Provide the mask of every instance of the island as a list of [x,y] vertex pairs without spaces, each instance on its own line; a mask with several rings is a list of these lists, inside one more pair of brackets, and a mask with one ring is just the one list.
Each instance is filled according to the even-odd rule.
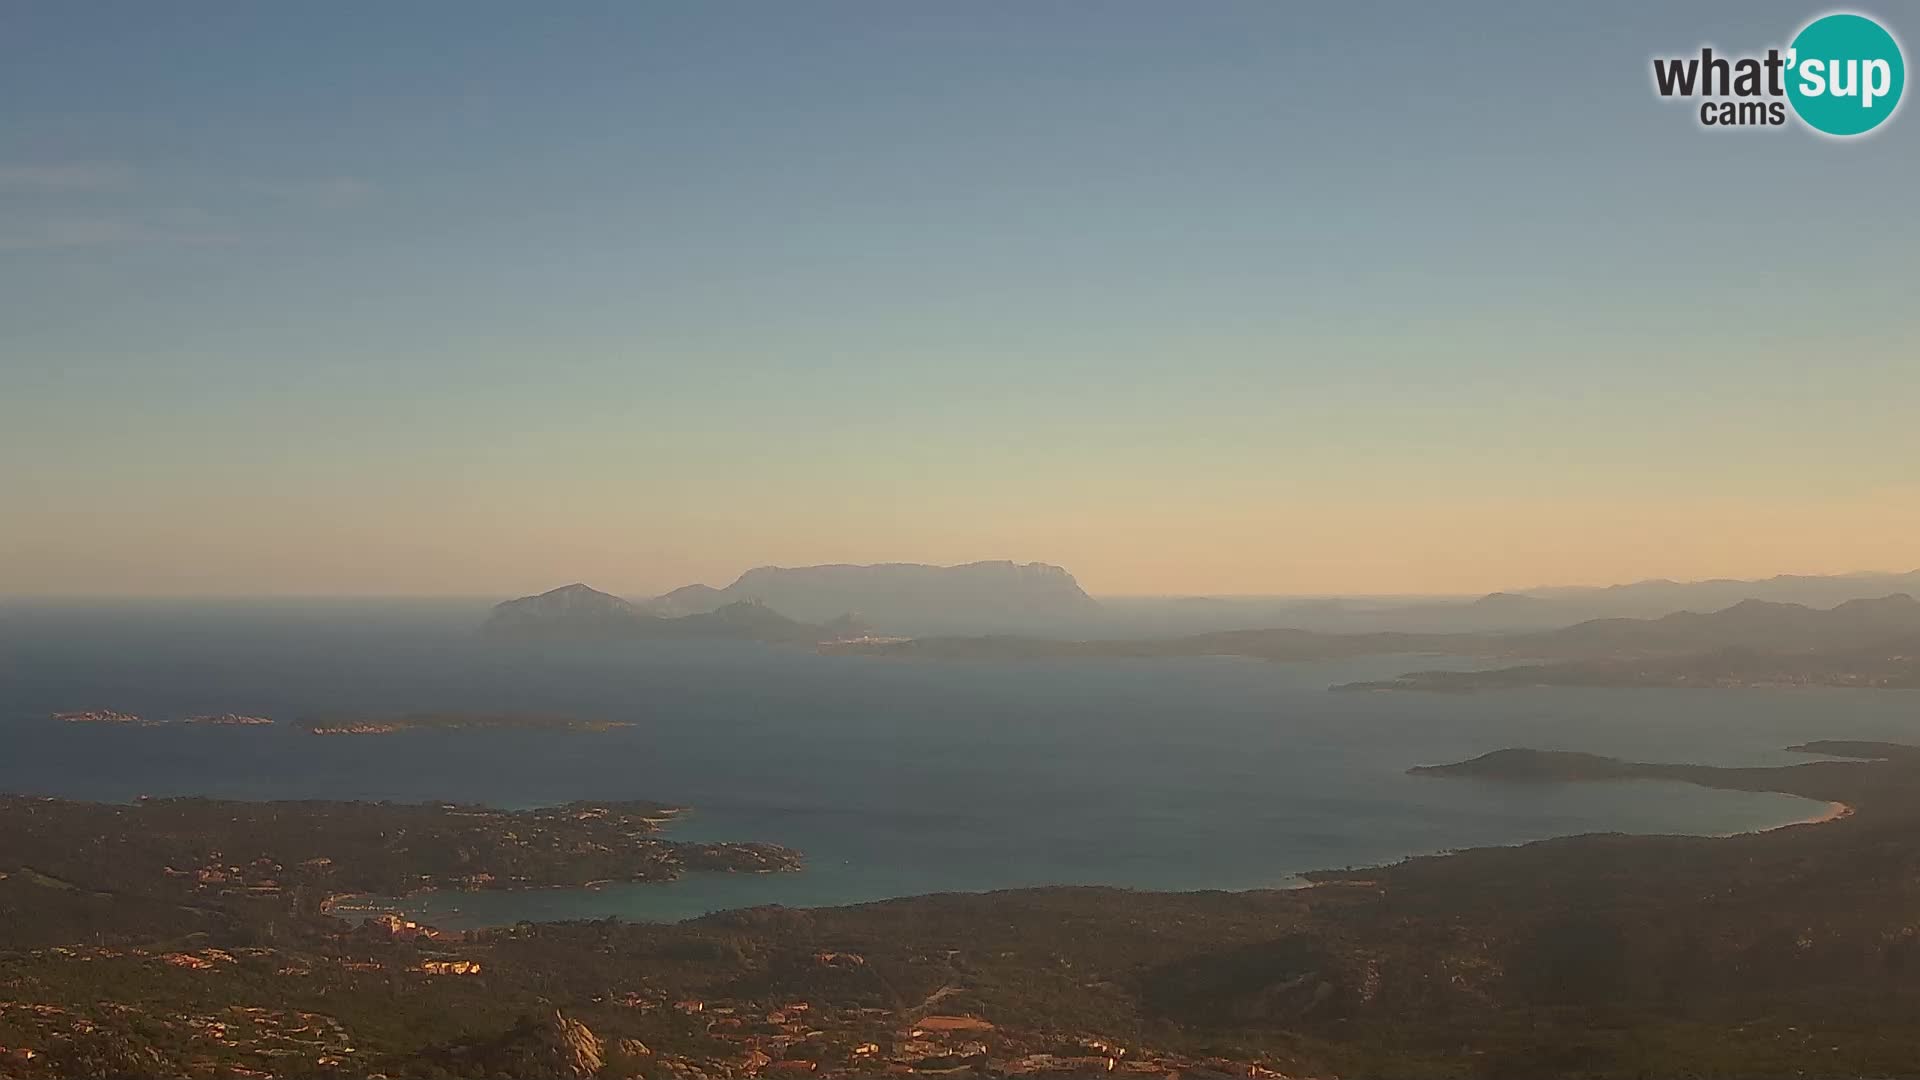
[[59,711],[52,713],[52,719],[65,723],[147,728],[180,725],[205,726],[267,726],[276,723],[273,719],[262,716],[233,713],[196,715],[174,720],[155,720],[136,714],[111,710],[98,709],[94,710]]
[[764,566],[747,571],[723,588],[694,583],[639,602],[638,606],[661,617],[708,613],[741,601],[758,602],[798,619],[827,624],[855,611],[882,636],[956,630],[1079,630],[1099,623],[1104,613],[1102,605],[1087,594],[1068,570],[1057,565],[999,560],[948,566],[902,563],[867,565],[836,564],[793,567]]
[[273,725],[276,721],[270,717],[232,713],[223,713],[187,717],[180,722],[191,725],[216,726],[231,726],[248,727]]
[[149,726],[153,723],[136,714],[106,709],[57,711],[52,714],[52,720],[72,724],[96,724],[134,726]]
[[[1849,763],[1823,761],[1785,767],[1732,768],[1700,765],[1635,762],[1581,752],[1512,748],[1493,751],[1470,760],[1444,765],[1411,767],[1410,775],[1508,782],[1537,783],[1648,780],[1679,782],[1718,789],[1792,794],[1851,808],[1851,802],[1872,796],[1876,774]],[[1920,750],[1892,744],[1830,741],[1801,744],[1787,749],[1793,752],[1862,759],[1885,765],[1896,762],[1895,771],[1903,777],[1913,763],[1920,762]]]

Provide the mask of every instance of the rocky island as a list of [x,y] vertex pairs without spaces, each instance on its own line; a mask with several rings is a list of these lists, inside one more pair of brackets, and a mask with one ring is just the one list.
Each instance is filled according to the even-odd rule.
[[180,725],[205,726],[267,726],[276,723],[273,719],[262,716],[231,713],[196,715],[174,720],[154,720],[136,714],[110,710],[56,711],[51,718],[62,723],[107,725],[144,728]]
[[189,716],[180,722],[191,725],[252,727],[273,725],[275,720],[264,716],[229,713]]
[[52,720],[72,724],[98,724],[136,726],[151,726],[154,722],[148,721],[136,714],[104,709],[87,710],[59,711],[52,713]]
[[971,632],[1082,632],[1100,623],[1104,610],[1063,566],[997,560],[946,566],[908,563],[838,564],[791,567],[764,566],[747,571],[722,589],[695,583],[640,602],[639,606],[659,616],[679,616],[711,612],[740,601],[756,601],[798,619],[827,624],[852,611],[882,635]]

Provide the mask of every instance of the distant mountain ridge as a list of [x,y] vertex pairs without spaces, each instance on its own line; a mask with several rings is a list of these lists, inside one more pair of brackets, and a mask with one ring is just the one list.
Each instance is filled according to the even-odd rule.
[[753,600],[734,601],[703,613],[674,617],[654,614],[620,598],[577,583],[497,604],[481,629],[489,635],[509,638],[594,640],[663,638],[706,638],[747,640],[774,643],[809,644],[861,635],[865,629],[847,615],[823,626],[795,620]]
[[1553,631],[1510,636],[1500,644],[1498,655],[1544,661],[1481,671],[1412,671],[1392,679],[1351,683],[1334,689],[1459,691],[1526,686],[1760,687],[1767,686],[1823,686],[1896,689],[1920,687],[1920,601],[1905,593],[1873,599],[1854,599],[1823,610],[1800,605],[1747,600],[1710,614],[1679,612],[1656,619],[1600,619]]
[[1662,655],[1734,648],[1776,652],[1798,652],[1849,648],[1920,632],[1920,603],[1911,594],[1898,593],[1874,599],[1855,598],[1822,610],[1801,604],[1748,599],[1706,614],[1682,610],[1654,619],[1610,618],[1591,620],[1561,629],[1513,636],[1506,640],[1506,652],[1532,656],[1607,656]]
[[[1088,595],[1070,573],[1057,565],[1000,560],[946,566],[906,563],[755,568],[723,588],[694,583],[651,598],[629,601],[576,584],[538,598],[545,632],[672,636],[701,633],[798,639],[852,613],[879,635],[899,637],[1054,639],[1076,653],[1126,639],[1136,643],[1128,652],[1152,651],[1152,643],[1228,632],[1260,634],[1279,628],[1329,635],[1378,635],[1377,645],[1548,658],[1669,651],[1695,633],[1726,639],[1702,647],[1785,649],[1832,647],[1854,613],[1871,611],[1851,603],[1920,593],[1920,573],[1810,576],[1781,575],[1762,581],[1642,582],[1619,586],[1496,592],[1473,598],[1344,599],[1295,597],[1111,598],[1104,604]],[[744,609],[716,620],[663,628],[647,621],[714,615],[743,602],[760,604],[802,627],[781,627]],[[495,629],[511,628],[528,604],[501,612]],[[1840,613],[1796,621],[1790,608]],[[1361,646],[1350,639],[1327,647],[1348,656]],[[990,652],[1037,647],[1002,639]],[[1266,643],[1290,655],[1298,643]]]
[[1650,616],[1686,610],[1715,611],[1748,599],[1826,608],[1854,599],[1903,593],[1920,594],[1920,569],[1907,572],[1866,572],[1831,575],[1804,575],[1782,574],[1768,578],[1748,580],[1724,578],[1685,582],[1657,579],[1605,586],[1568,586],[1515,590],[1518,594],[1552,602],[1589,608],[1598,614]]
[[908,563],[834,564],[798,567],[765,566],[749,570],[723,589],[695,583],[640,603],[640,609],[665,617],[704,613],[741,600],[756,600],[798,619],[820,621],[851,611],[878,629],[890,632],[1045,630],[1083,626],[1099,617],[1102,609],[1065,568],[1050,564],[995,560],[947,566]]
[[1897,658],[1920,654],[1920,603],[1907,593],[1872,599],[1854,599],[1827,609],[1749,600],[1709,614],[1680,612],[1653,619],[1600,618],[1553,630],[1513,633],[1327,633],[1291,628],[1252,629],[1153,639],[1057,640],[1017,636],[934,636],[905,640],[846,643],[837,650],[874,655],[961,658],[1242,656],[1269,660],[1292,661],[1398,653],[1427,653],[1507,659],[1626,662],[1647,658],[1669,659],[1736,650],[1759,656],[1835,655],[1862,650]]
[[1908,573],[1863,573],[1825,576],[1783,575],[1757,580],[1718,579],[1690,582],[1655,580],[1611,586],[1578,586],[1499,591],[1476,598],[1431,598],[1384,605],[1360,600],[1291,604],[1262,612],[1270,626],[1292,626],[1334,632],[1370,631],[1515,633],[1568,627],[1576,623],[1599,619],[1649,619],[1679,612],[1714,613],[1748,600],[1827,609],[1851,600],[1901,594],[1920,594],[1920,570]]

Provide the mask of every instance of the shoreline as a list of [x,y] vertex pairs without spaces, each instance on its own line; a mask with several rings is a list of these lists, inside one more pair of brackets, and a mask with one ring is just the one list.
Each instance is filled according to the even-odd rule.
[[1807,817],[1765,827],[1707,835],[1712,839],[1728,839],[1743,836],[1760,836],[1800,827],[1827,824],[1853,817],[1857,808],[1847,803],[1834,800],[1809,799],[1809,801],[1825,802],[1825,808],[1820,812]]
[[1813,825],[1829,823],[1852,817],[1856,811],[1852,805],[1841,801],[1830,801],[1825,811],[1815,816],[1762,831],[1773,831],[1784,828],[1790,828],[1802,825]]
[[[946,894],[965,895],[1084,888],[1118,889],[1148,893],[1178,894],[1295,892],[1303,894],[1329,886],[1379,887],[1379,879],[1341,877],[1358,869],[1387,870],[1397,864],[1389,862],[1366,868],[1316,869],[1288,873],[1281,883],[1233,888],[1207,887],[1161,889],[1119,885],[1056,882],[996,888],[910,892],[891,896],[799,905],[799,909],[832,909],[919,899]],[[422,888],[391,899],[399,901],[462,895],[532,893],[556,891],[599,891],[607,885],[672,885],[704,873],[729,874],[733,871],[696,871],[665,879],[642,881],[604,881],[575,885],[518,886],[492,889]],[[425,921],[433,917],[421,906],[364,904],[376,895],[361,893],[329,897],[322,913],[338,919],[331,909],[336,901],[344,901],[344,913],[365,916],[391,914],[421,921],[452,933],[468,933],[511,924],[487,922],[450,927]],[[1721,833],[1674,834],[1717,840],[1770,834],[1805,825],[1825,824],[1854,817],[1857,808],[1840,800],[1824,800],[1825,808],[1815,815],[1779,824]],[[1473,851],[1528,846],[1532,844],[1599,834],[1574,833],[1545,840],[1410,853],[1400,861],[1447,857]],[[589,918],[609,917],[621,922],[671,925],[744,908],[726,908],[670,919],[647,919],[625,914]],[[579,921],[578,917],[562,919],[531,919],[538,923]],[[794,871],[761,870],[747,873],[759,875]],[[1625,834],[1650,838],[1665,834]]]

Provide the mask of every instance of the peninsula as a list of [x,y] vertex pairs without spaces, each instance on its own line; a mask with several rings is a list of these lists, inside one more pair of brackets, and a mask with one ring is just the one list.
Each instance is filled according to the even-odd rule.
[[[778,845],[754,842],[693,843],[668,840],[659,834],[680,808],[646,801],[584,802],[514,812],[470,805],[316,801],[259,802],[198,798],[143,799],[126,805],[0,795],[0,870],[31,871],[33,879],[65,891],[68,908],[41,927],[37,918],[14,924],[8,942],[30,941],[71,919],[99,919],[106,911],[188,929],[216,917],[227,903],[282,905],[288,918],[311,920],[336,895],[367,893],[394,895],[437,889],[496,889],[579,886],[600,882],[662,882],[692,871],[759,872],[799,870],[801,855]],[[245,911],[233,910],[224,917],[246,919]]]

